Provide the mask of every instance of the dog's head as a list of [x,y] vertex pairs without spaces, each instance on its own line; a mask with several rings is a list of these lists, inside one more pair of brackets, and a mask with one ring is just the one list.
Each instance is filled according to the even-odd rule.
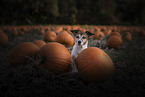
[[85,33],[78,30],[70,30],[73,34],[75,38],[75,44],[80,45],[80,46],[85,45],[90,37],[90,36],[94,35],[94,34],[88,31],[85,32]]

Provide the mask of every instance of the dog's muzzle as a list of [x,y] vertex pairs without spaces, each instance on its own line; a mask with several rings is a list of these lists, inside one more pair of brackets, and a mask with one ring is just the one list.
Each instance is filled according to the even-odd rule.
[[78,42],[79,46],[81,43],[80,39]]

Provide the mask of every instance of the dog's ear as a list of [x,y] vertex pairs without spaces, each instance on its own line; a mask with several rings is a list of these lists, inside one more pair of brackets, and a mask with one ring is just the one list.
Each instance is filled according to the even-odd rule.
[[70,30],[74,35],[78,34],[79,30]]
[[84,32],[86,33],[87,36],[88,34],[88,38],[91,38],[92,35],[96,35],[95,34],[88,31]]

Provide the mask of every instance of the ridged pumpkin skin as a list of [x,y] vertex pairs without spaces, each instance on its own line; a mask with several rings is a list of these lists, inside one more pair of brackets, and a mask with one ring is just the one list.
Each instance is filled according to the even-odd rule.
[[58,42],[62,44],[65,44],[67,46],[65,47],[73,46],[74,45],[74,41],[75,41],[73,37],[66,31],[63,31],[59,33],[56,39],[56,42]]
[[8,44],[8,38],[6,34],[2,32],[0,32],[0,46],[7,46]]
[[93,35],[93,39],[98,39],[99,40],[103,38],[105,36],[103,32],[95,32],[95,35]]
[[76,60],[77,68],[79,72],[79,74],[82,80],[84,80],[86,82],[97,82],[107,80],[114,72],[114,65],[110,57],[102,50],[98,48],[94,47],[90,47],[86,49],[81,52],[78,56]]
[[40,49],[38,53],[38,55],[42,57],[43,60],[41,62],[40,66],[41,66],[47,69],[55,74],[61,74],[69,71],[70,69],[71,61],[71,57],[70,53],[67,49],[66,47],[59,43],[55,42],[51,42],[49,43],[48,43],[41,48]]
[[40,40],[36,40],[32,42],[40,48],[46,44],[44,41]]
[[121,49],[120,48],[122,44],[122,40],[119,36],[113,35],[111,36],[110,36],[107,42],[107,46],[111,48],[117,49]]
[[[22,43],[21,43],[15,47],[12,51],[10,55],[10,59],[9,60],[10,64],[14,67],[16,67],[20,65],[24,64],[27,59],[26,56],[27,57],[32,57],[36,55],[36,54],[39,50],[39,47],[34,44],[35,43],[29,42],[24,42]],[[24,57],[25,55],[26,57]]]
[[56,37],[56,33],[53,31],[47,31],[44,36],[44,40],[49,41],[53,41],[51,42],[55,41]]
[[111,35],[115,35],[121,37],[120,33],[118,32],[112,32]]

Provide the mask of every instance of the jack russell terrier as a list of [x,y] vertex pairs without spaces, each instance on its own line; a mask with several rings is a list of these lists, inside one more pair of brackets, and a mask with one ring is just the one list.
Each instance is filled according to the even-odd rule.
[[73,34],[75,39],[75,43],[72,50],[71,54],[72,66],[72,73],[78,73],[78,71],[76,67],[76,59],[80,52],[88,47],[88,40],[93,34],[94,36],[94,34],[88,31],[85,32],[85,33],[78,30],[70,30]]

